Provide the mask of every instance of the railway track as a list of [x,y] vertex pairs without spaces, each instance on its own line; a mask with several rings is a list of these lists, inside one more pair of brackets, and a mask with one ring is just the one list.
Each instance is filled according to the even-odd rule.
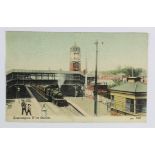
[[70,116],[82,116],[82,114],[75,108],[71,105],[70,106],[70,102],[69,105],[66,107],[59,107],[52,103],[53,102],[48,102],[48,99],[39,92],[34,88],[33,87],[29,87],[29,89],[37,100],[39,102],[41,102],[41,106],[44,102],[45,103],[47,107],[50,111],[50,113],[56,116],[57,114],[57,116],[61,115]]
[[30,90],[34,96],[37,100],[39,102],[47,102],[49,100],[41,94],[35,89],[33,87],[29,87]]

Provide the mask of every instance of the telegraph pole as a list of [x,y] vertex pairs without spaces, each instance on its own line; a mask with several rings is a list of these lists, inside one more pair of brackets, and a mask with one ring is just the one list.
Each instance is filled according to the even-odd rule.
[[[98,74],[97,76],[98,70],[98,48],[99,42],[97,41],[95,42],[96,48],[96,59],[95,72],[95,79],[94,92],[94,113],[97,117],[97,110],[98,96],[98,91],[97,82],[98,84],[97,80]],[[101,42],[101,43],[103,47],[104,42]]]
[[85,64],[85,91],[87,87],[87,75],[88,71],[87,62],[87,55],[86,53]]
[[95,73],[95,79],[94,92],[94,113],[97,117],[97,101],[98,103],[97,96],[97,77],[98,63],[98,41],[95,42],[96,48],[96,60]]

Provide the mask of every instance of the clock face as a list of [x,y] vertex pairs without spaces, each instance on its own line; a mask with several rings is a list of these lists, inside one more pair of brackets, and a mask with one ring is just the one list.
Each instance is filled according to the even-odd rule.
[[79,54],[75,53],[74,54],[74,58],[75,60],[79,60]]
[[71,53],[71,57],[72,61],[79,61],[80,60],[80,56],[79,53]]

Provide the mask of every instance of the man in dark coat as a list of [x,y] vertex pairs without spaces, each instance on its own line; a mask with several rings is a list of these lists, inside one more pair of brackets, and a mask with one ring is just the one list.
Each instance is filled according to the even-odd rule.
[[23,99],[21,104],[22,110],[22,116],[24,113],[24,111],[26,115],[26,104],[24,100]]

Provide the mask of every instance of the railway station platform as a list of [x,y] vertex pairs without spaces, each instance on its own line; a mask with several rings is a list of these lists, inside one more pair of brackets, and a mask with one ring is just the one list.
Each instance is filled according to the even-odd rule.
[[[94,116],[94,100],[92,98],[86,97],[66,97],[66,100],[71,103],[72,103],[77,106],[81,108],[79,109],[81,109],[89,116]],[[100,101],[101,99],[99,100],[100,102],[98,102],[98,106],[97,110],[98,112],[98,116],[106,116],[104,115],[108,116],[112,114],[110,114],[110,110],[111,109],[107,108],[107,105],[103,103],[103,99],[104,100],[102,97],[102,101]]]

